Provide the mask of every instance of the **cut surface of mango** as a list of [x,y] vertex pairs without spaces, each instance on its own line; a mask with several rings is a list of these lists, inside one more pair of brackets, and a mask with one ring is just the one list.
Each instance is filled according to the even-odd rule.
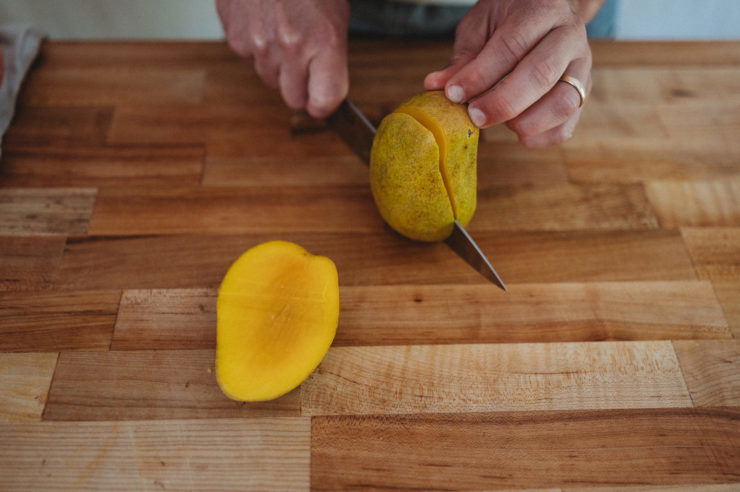
[[220,286],[217,302],[217,330],[216,373],[218,382],[223,392],[232,399],[244,401],[257,401],[274,399],[292,390],[310,375],[324,357],[335,336],[339,313],[339,294],[337,269],[329,258],[313,255],[297,244],[284,241],[270,241],[253,247],[243,254],[231,265]]

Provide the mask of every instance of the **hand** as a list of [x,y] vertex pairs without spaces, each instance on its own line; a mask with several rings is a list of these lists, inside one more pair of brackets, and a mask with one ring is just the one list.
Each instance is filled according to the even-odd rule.
[[314,117],[321,118],[329,115],[346,96],[348,89],[348,78],[346,52],[349,8],[346,0],[293,0],[289,2],[282,0],[217,0],[217,9],[225,31],[228,44],[240,56],[254,60],[254,67],[264,83],[273,88],[278,88],[286,104],[293,109],[305,109]]
[[[480,0],[459,23],[450,64],[446,69],[426,75],[425,86],[428,90],[444,89],[447,96],[453,102],[469,102],[468,111],[473,123],[482,128],[505,122],[510,129],[517,133],[521,142],[528,147],[542,147],[563,142],[571,137],[580,116],[580,96],[575,88],[558,80],[564,74],[576,77],[590,91],[592,58],[586,35],[584,20],[575,10],[573,0]],[[592,11],[593,4],[600,0],[580,1]]]

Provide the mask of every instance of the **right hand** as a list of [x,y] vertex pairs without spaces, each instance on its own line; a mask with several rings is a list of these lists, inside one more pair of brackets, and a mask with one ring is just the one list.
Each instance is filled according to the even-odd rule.
[[315,118],[323,118],[332,113],[346,96],[349,86],[346,54],[349,7],[346,0],[293,0],[289,2],[282,0],[216,0],[216,6],[224,28],[228,44],[239,56],[254,60],[255,70],[266,85],[279,90],[286,104],[294,110],[304,109]]

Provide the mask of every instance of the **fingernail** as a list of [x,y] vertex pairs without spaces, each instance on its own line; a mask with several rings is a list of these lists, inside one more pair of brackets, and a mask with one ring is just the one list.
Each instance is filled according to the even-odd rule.
[[470,118],[474,124],[478,127],[482,127],[486,121],[486,117],[484,113],[480,109],[476,108],[469,108],[468,110]]
[[447,88],[446,93],[449,100],[453,102],[458,103],[462,102],[464,98],[464,92],[461,86],[456,85],[452,85]]

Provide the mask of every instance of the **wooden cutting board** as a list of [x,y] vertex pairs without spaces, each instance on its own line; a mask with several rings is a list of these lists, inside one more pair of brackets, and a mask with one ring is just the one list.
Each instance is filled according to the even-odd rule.
[[[290,113],[224,45],[208,43],[47,43],[21,94],[17,116],[4,140],[0,176],[0,490],[52,488],[110,490],[490,489],[611,487],[620,489],[737,490],[740,484],[740,241],[740,43],[595,43],[594,91],[574,139],[559,148],[527,150],[503,127],[483,131],[479,159],[479,208],[470,228],[511,289],[505,294],[486,282],[444,246],[411,243],[389,232],[374,210],[365,168],[330,131],[290,135]],[[335,344],[318,370],[297,390],[273,402],[245,405],[225,399],[215,384],[213,370],[215,289],[230,263],[252,244],[275,238],[292,240],[335,261],[340,273],[342,314]],[[363,42],[351,45],[352,97],[376,120],[421,87],[423,75],[444,65],[450,49],[446,42]]]

